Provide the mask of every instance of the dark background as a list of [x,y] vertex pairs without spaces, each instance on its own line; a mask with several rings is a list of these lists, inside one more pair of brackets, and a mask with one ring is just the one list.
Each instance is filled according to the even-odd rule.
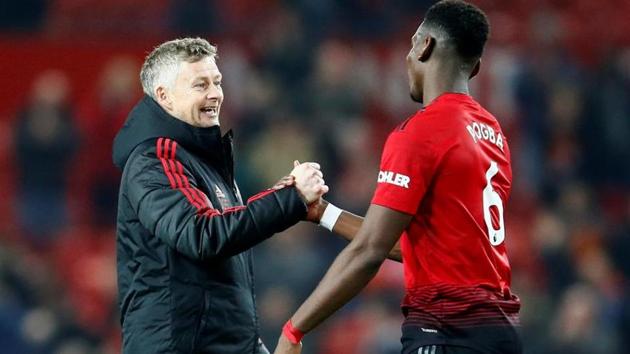
[[[432,1],[332,0],[263,1],[158,0],[20,0],[0,3],[0,351],[4,353],[116,353],[120,351],[115,275],[115,212],[119,172],[111,165],[111,140],[140,94],[138,72],[144,56],[161,41],[188,35],[201,36],[218,45],[226,97],[222,112],[222,127],[236,130],[237,178],[245,198],[268,186],[290,171],[293,159],[320,161],[331,189],[328,198],[340,206],[361,214],[367,209],[375,185],[380,150],[389,130],[420,107],[409,100],[405,61],[411,37]],[[479,77],[472,81],[473,95],[499,119],[513,152],[514,189],[506,211],[507,241],[513,272],[513,290],[523,299],[522,320],[526,353],[626,353],[630,343],[630,88],[630,2],[619,0],[475,0],[489,14],[492,30]],[[306,223],[268,241],[256,248],[258,302],[265,342],[273,348],[282,324],[314,287],[345,242]],[[401,265],[387,261],[365,292],[305,339],[304,353],[398,353],[401,317],[398,307],[403,293]]]

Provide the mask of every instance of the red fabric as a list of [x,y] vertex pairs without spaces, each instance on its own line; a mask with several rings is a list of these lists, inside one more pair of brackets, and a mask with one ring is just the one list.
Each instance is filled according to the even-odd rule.
[[161,162],[165,173],[167,176],[171,185],[171,188],[180,190],[186,197],[191,204],[200,212],[205,206],[207,206],[205,201],[201,200],[195,188],[191,188],[186,175],[178,172],[175,161],[176,149],[176,142],[166,138],[159,138],[157,142],[157,155]]
[[439,283],[408,290],[404,305],[409,308],[405,321],[405,325],[414,325],[440,327],[443,323],[461,328],[469,327],[511,324],[515,326],[519,324],[518,312],[520,308],[520,303],[510,296],[502,296],[480,287],[460,286],[452,284]]
[[288,320],[284,326],[283,329],[283,333],[292,344],[299,344],[302,339],[304,335],[301,331],[293,327],[291,320]]
[[[505,208],[510,193],[512,178],[509,147],[496,119],[469,96],[461,94],[443,94],[390,134],[383,151],[378,183],[372,203],[413,215],[413,219],[401,238],[406,294],[405,306],[418,306],[419,302],[414,299],[415,289],[447,284],[472,288],[481,286],[509,297],[511,274],[504,241],[491,245],[489,234],[500,228],[500,207],[483,207],[491,190]],[[496,163],[498,171],[487,182],[492,160]]]
[[261,192],[251,197],[247,200],[247,203],[250,203],[261,198],[274,192],[275,192],[275,189],[268,189],[266,190]]

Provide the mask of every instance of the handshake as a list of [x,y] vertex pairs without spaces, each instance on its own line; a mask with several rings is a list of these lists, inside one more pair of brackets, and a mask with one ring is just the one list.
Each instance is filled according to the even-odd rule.
[[319,222],[322,213],[325,208],[325,204],[322,200],[322,196],[329,191],[329,187],[325,183],[319,164],[314,162],[309,162],[301,163],[295,160],[293,169],[288,176],[283,177],[271,188],[276,189],[280,189],[289,186],[294,186],[300,194],[304,201],[308,206],[307,221]]

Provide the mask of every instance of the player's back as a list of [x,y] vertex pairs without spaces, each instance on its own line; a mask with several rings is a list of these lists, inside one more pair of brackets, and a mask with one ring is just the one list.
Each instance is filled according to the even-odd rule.
[[418,210],[408,230],[406,246],[411,246],[413,250],[407,249],[405,262],[417,262],[419,272],[411,271],[407,283],[408,288],[437,283],[445,283],[463,285],[481,285],[497,291],[509,291],[510,271],[505,246],[504,206],[508,199],[511,186],[511,173],[509,149],[505,138],[496,119],[469,96],[460,94],[447,94],[439,97],[421,113],[409,121],[405,129],[417,137],[419,145],[429,145],[433,152],[433,172]]
[[496,119],[468,95],[447,93],[440,96],[424,109],[397,128],[389,137],[384,150],[378,187],[372,202],[414,215],[412,221],[401,238],[406,294],[403,306],[406,316],[405,326],[419,327],[426,330],[427,344],[438,344],[436,338],[455,345],[459,337],[448,334],[467,328],[473,331],[480,326],[511,327],[518,322],[519,301],[510,291],[510,269],[505,246],[504,208],[509,196],[511,185],[510,153],[506,140]]

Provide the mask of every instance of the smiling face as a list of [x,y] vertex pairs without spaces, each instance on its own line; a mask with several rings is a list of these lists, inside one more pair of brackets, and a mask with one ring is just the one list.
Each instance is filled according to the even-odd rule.
[[221,105],[224,97],[221,85],[222,76],[213,57],[206,57],[196,62],[181,62],[176,78],[170,87],[158,87],[157,94],[159,103],[173,116],[193,126],[200,127],[208,127],[219,125],[219,117]]

